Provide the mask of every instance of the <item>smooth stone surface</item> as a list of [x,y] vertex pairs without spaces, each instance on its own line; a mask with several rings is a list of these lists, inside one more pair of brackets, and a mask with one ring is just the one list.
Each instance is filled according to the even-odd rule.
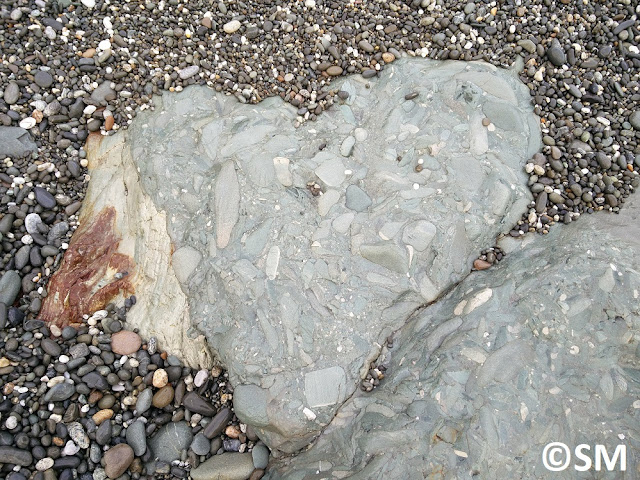
[[105,472],[108,478],[115,479],[121,476],[126,471],[133,461],[134,457],[133,449],[128,444],[119,444],[112,447],[104,453],[103,458],[105,465]]
[[260,469],[266,469],[269,459],[269,450],[263,445],[255,445],[252,451],[252,457],[253,463],[255,468]]
[[149,439],[148,446],[152,451],[154,456],[160,460],[166,462],[171,462],[180,458],[182,450],[188,449],[192,441],[193,437],[190,426],[184,421],[169,423],[161,427],[155,435]]
[[24,466],[28,466],[32,464],[33,459],[31,453],[27,451],[10,446],[0,446],[0,463],[5,464],[10,464]]
[[142,456],[146,452],[147,448],[145,425],[142,421],[138,420],[129,425],[129,426],[126,430],[126,437],[127,443],[133,450],[135,456]]
[[217,412],[211,403],[204,398],[199,395],[195,392],[190,392],[185,395],[183,401],[183,405],[187,408],[194,413],[198,413],[205,416],[214,416]]
[[48,390],[44,397],[44,401],[49,402],[57,402],[66,400],[71,397],[75,393],[75,389],[74,385],[67,383],[61,383],[56,385],[55,385]]
[[10,307],[14,302],[21,288],[21,278],[17,271],[9,270],[4,273],[0,279],[0,302]]
[[205,455],[209,454],[211,447],[211,441],[202,433],[198,433],[194,438],[192,442],[190,447],[196,455]]
[[129,355],[133,354],[139,350],[142,344],[142,339],[137,333],[127,330],[123,330],[112,335],[111,340],[111,348],[113,352],[122,355]]
[[151,388],[146,388],[138,395],[136,403],[136,410],[139,414],[143,414],[152,406],[152,402],[154,394]]
[[254,467],[251,453],[222,453],[224,454],[214,456],[209,459],[190,472],[192,480],[247,480],[253,471]]

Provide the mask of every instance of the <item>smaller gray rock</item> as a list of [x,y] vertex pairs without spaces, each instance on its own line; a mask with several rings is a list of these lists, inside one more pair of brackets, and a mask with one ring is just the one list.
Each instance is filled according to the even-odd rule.
[[82,380],[88,387],[92,389],[106,390],[110,387],[106,379],[96,371],[93,371],[83,376]]
[[106,103],[107,99],[115,96],[116,92],[111,87],[111,81],[105,81],[93,91],[91,95],[91,99],[99,103]]
[[154,456],[160,460],[169,463],[180,458],[182,450],[186,450],[192,442],[193,437],[190,426],[186,422],[181,421],[167,424],[163,426],[158,430],[157,434],[150,439],[149,444]]
[[49,72],[38,70],[35,75],[34,78],[35,83],[42,88],[46,88],[50,87],[53,83],[53,76]]
[[196,65],[192,65],[183,69],[178,72],[179,76],[182,80],[185,80],[192,77],[198,73],[200,68]]
[[21,270],[29,263],[29,256],[31,248],[31,245],[23,245],[16,253],[14,257],[15,267],[16,269]]
[[629,122],[635,130],[640,130],[640,110],[635,110],[629,117]]
[[135,456],[140,456],[144,455],[147,449],[146,436],[145,426],[143,422],[138,420],[129,425],[126,431],[126,440],[129,445],[133,449]]
[[75,391],[75,386],[71,384],[67,383],[62,383],[53,386],[47,393],[44,398],[44,402],[50,402],[63,401],[69,398],[74,395]]
[[84,343],[77,343],[69,348],[69,353],[74,359],[87,357],[90,353],[88,346]]
[[252,473],[254,469],[252,456],[250,453],[225,453],[212,457],[200,465],[196,468],[191,470],[190,475],[193,480],[210,480],[214,479],[225,480],[247,480]]
[[348,136],[342,143],[340,147],[340,154],[345,157],[349,157],[351,155],[356,142],[356,138],[352,136]]
[[153,392],[151,388],[147,388],[141,392],[138,396],[136,403],[136,410],[138,414],[143,414],[151,408],[153,396]]
[[20,90],[18,85],[14,82],[10,82],[7,86],[4,91],[4,101],[9,105],[13,105],[19,100],[20,96]]
[[261,444],[257,444],[259,445],[255,445],[252,451],[252,457],[255,469],[264,469],[267,467],[269,459],[269,451],[267,447]]
[[50,354],[53,358],[58,357],[61,353],[62,350],[59,344],[54,341],[48,338],[44,338],[41,342],[41,347],[45,353]]
[[547,57],[551,63],[555,66],[559,67],[563,65],[566,61],[566,55],[564,51],[561,47],[554,45],[549,48],[546,53]]
[[205,437],[203,433],[198,433],[194,438],[193,442],[191,444],[191,450],[197,455],[206,455],[210,453],[211,447],[211,441],[206,437]]
[[47,236],[48,243],[53,243],[57,240],[62,238],[68,231],[69,227],[68,223],[63,221],[56,224],[51,227]]
[[36,200],[43,208],[48,209],[53,209],[56,205],[56,201],[54,196],[45,189],[41,187],[34,187],[34,192]]
[[110,420],[104,420],[98,427],[95,433],[95,440],[99,445],[103,446],[109,443],[112,436],[112,426]]

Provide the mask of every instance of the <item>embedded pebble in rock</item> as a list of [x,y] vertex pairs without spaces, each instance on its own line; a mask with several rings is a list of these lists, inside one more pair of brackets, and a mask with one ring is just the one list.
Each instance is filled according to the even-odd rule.
[[111,348],[113,352],[122,355],[130,355],[138,351],[142,344],[142,341],[139,335],[130,331],[123,330],[112,335],[111,338]]
[[119,444],[106,451],[103,457],[105,467],[105,472],[108,478],[115,479],[121,476],[130,466],[134,459],[134,453],[132,448],[126,444]]

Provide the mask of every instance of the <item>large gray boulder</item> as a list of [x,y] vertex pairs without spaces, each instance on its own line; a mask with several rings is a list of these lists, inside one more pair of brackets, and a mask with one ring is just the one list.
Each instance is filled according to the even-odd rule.
[[[442,300],[416,314],[397,334],[393,349],[386,351],[379,361],[388,367],[383,383],[370,394],[358,393],[348,400],[311,449],[293,458],[274,462],[266,479],[309,479],[320,469],[324,478],[472,478],[520,478],[582,478],[575,468],[586,464],[574,454],[577,445],[587,444],[591,450],[582,450],[594,463],[588,475],[594,475],[596,444],[604,445],[611,460],[618,445],[625,445],[627,473],[633,477],[640,460],[640,348],[640,316],[639,311],[640,271],[635,253],[640,249],[640,199],[634,198],[619,215],[596,214],[551,231],[547,236],[527,236],[522,240],[505,239],[501,245],[511,252],[495,269],[472,273]],[[541,461],[545,446],[551,442],[564,442],[572,455],[565,471],[550,472]],[[618,456],[610,478],[620,478],[621,460]],[[554,455],[562,465],[565,458],[561,452]]]
[[234,390],[235,413],[241,420],[254,425],[268,447],[290,453],[304,447],[333,419],[340,405],[354,393],[388,336],[401,327],[416,310],[433,301],[466,276],[479,251],[493,245],[497,234],[510,229],[532,201],[522,165],[540,146],[539,122],[530,109],[528,91],[513,74],[482,63],[435,62],[416,59],[395,62],[374,81],[352,76],[337,86],[350,95],[314,121],[295,128],[297,112],[274,97],[256,105],[246,105],[202,87],[154,98],[155,109],[142,112],[126,132],[104,139],[90,161],[91,181],[81,222],[87,230],[97,212],[113,207],[114,245],[134,263],[127,278],[139,301],[127,321],[146,335],[157,334],[162,348],[182,352],[188,364],[209,359],[209,348],[228,369]]

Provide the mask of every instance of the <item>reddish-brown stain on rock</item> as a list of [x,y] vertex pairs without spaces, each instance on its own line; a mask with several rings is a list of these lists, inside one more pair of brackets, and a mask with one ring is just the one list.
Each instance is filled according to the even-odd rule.
[[48,294],[43,303],[40,318],[46,322],[62,327],[80,321],[83,314],[90,314],[105,307],[111,300],[120,294],[131,295],[135,292],[129,274],[118,280],[114,275],[119,272],[127,272],[132,273],[135,265],[132,258],[117,251],[120,240],[115,231],[116,212],[114,207],[105,207],[95,216],[85,220],[74,234],[59,269],[52,277],[48,285]]

